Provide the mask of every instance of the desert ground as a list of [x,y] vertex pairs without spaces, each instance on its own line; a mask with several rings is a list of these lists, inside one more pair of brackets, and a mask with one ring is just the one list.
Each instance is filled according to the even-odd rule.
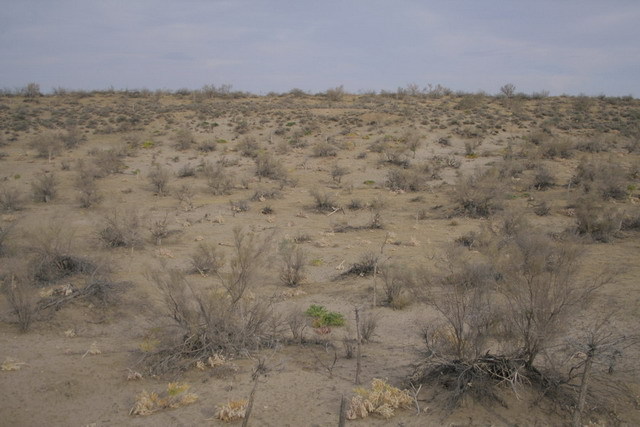
[[[630,98],[450,93],[413,94],[406,92],[352,95],[336,89],[315,96],[298,91],[262,96],[204,89],[197,91],[62,91],[46,96],[1,95],[0,100],[0,364],[0,424],[10,426],[195,425],[338,426],[342,406],[350,425],[640,425],[637,333],[640,299],[640,101]],[[373,380],[387,391],[370,393]]]

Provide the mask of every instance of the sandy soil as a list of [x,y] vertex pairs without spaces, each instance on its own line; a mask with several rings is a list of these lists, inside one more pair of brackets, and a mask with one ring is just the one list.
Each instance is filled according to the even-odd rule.
[[[45,97],[33,102],[16,97],[0,98],[3,136],[0,148],[0,186],[20,191],[23,209],[3,212],[0,227],[12,227],[0,273],[5,276],[10,268],[39,255],[32,250],[53,227],[60,226],[68,252],[110,267],[110,279],[127,283],[117,304],[101,307],[88,300],[73,300],[59,309],[38,313],[28,333],[20,333],[4,293],[0,298],[0,361],[18,360],[20,369],[0,371],[0,425],[177,425],[223,425],[215,419],[216,407],[235,399],[248,398],[254,384],[251,375],[257,358],[266,358],[269,372],[258,381],[250,424],[265,426],[337,426],[341,396],[353,396],[356,360],[346,357],[343,339],[354,335],[354,311],[357,306],[379,316],[376,336],[362,347],[362,383],[378,378],[401,387],[425,353],[420,328],[439,317],[435,310],[410,298],[407,307],[395,310],[383,304],[372,307],[373,277],[335,278],[367,252],[379,253],[384,242],[382,262],[434,268],[446,249],[457,238],[488,225],[493,220],[456,214],[452,195],[459,178],[501,162],[508,147],[538,152],[528,138],[543,127],[559,138],[576,142],[596,138],[607,144],[605,152],[585,153],[574,149],[570,158],[530,158],[552,170],[558,185],[541,192],[528,186],[534,171],[526,170],[519,178],[505,178],[504,211],[522,210],[533,225],[582,247],[583,266],[579,274],[587,280],[608,267],[618,271],[615,281],[601,289],[584,319],[613,308],[618,314],[620,330],[636,330],[640,304],[640,240],[637,229],[623,230],[606,244],[566,233],[576,225],[570,204],[578,188],[566,188],[583,156],[614,161],[629,172],[640,164],[640,154],[624,148],[632,138],[621,124],[637,128],[638,101],[616,104],[592,98],[580,126],[575,125],[576,101],[570,98],[512,101],[481,97],[469,102],[454,96],[437,99],[347,97],[340,102],[328,102],[322,97],[261,97],[219,100],[165,95],[144,97],[119,93],[88,96]],[[268,267],[251,290],[256,299],[273,297],[275,312],[284,314],[318,304],[345,315],[348,324],[322,336],[309,326],[304,345],[293,344],[285,327],[277,347],[235,357],[223,368],[192,369],[156,376],[148,375],[141,361],[148,346],[171,322],[157,286],[149,278],[149,272],[163,268],[188,269],[190,256],[201,241],[216,244],[230,259],[233,227],[242,227],[259,235],[275,234],[275,242],[304,235],[309,237],[300,245],[307,252],[306,281],[293,291],[279,283],[276,244],[270,251]],[[374,417],[347,422],[354,425],[561,425],[569,423],[572,415],[524,388],[519,397],[504,389],[505,407],[468,401],[453,411],[445,410],[438,388],[423,387],[418,397],[421,413],[414,408],[400,410],[389,420]],[[408,130],[418,134],[421,144],[414,153],[404,147],[401,157],[415,165],[446,159],[456,160],[456,167],[443,166],[436,179],[428,180],[420,191],[391,191],[385,184],[390,166],[371,144],[386,137],[391,147],[400,147]],[[122,170],[96,180],[102,201],[87,209],[79,206],[75,184],[79,160],[92,163],[97,151],[112,149],[121,153]],[[160,391],[173,381],[187,382],[199,399],[190,405],[141,417],[128,414],[141,390]],[[106,249],[97,237],[106,215],[133,209],[142,216],[143,247]],[[213,195],[201,174],[178,179],[179,168],[222,160],[230,164],[224,169],[236,179],[230,194]],[[255,161],[238,148],[246,138],[253,138],[262,150],[273,154],[295,185],[255,176]],[[76,147],[56,150],[51,159],[40,157],[31,142],[50,131],[67,129],[74,123],[86,140]],[[620,405],[589,415],[594,422],[630,425],[640,424],[640,414],[634,405],[620,401]],[[59,183],[57,196],[47,204],[31,200],[31,185],[41,171],[53,171]],[[638,212],[640,178],[629,173],[627,197],[606,203],[628,212]],[[346,208],[355,199],[364,204],[379,203],[383,228],[336,232],[342,226],[360,227],[369,223],[373,212]],[[172,172],[166,196],[155,194],[147,176],[155,163]],[[332,212],[314,212],[312,189],[328,192],[343,209]],[[229,201],[250,200],[258,189],[278,189],[279,198],[249,201],[247,212],[235,212]],[[171,234],[158,245],[148,233],[154,222],[166,218]],[[187,127],[197,141],[187,150],[174,148],[175,132]],[[39,286],[36,295],[71,283],[80,286],[85,276],[76,275]],[[614,375],[638,393],[638,372],[621,370]],[[184,184],[193,188],[192,208],[186,207],[173,193]],[[327,141],[335,145],[336,156],[314,157],[314,145]],[[213,277],[189,275],[190,282],[204,288],[218,286]],[[331,179],[331,170],[336,163],[350,170],[339,183]],[[536,216],[532,210],[544,200],[550,208],[549,216]],[[637,350],[625,352],[625,364],[637,365]],[[207,153],[196,149],[205,141],[217,147]],[[380,277],[375,281],[378,301],[383,301]],[[127,380],[131,372],[141,372],[142,379]],[[479,144],[471,154],[470,143]]]

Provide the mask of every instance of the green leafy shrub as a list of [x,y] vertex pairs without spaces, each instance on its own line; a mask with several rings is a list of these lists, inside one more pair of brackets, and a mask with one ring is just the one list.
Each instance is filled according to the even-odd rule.
[[305,313],[306,314],[314,319],[313,324],[314,327],[332,326],[343,326],[345,322],[344,316],[340,313],[328,311],[324,306],[312,304]]

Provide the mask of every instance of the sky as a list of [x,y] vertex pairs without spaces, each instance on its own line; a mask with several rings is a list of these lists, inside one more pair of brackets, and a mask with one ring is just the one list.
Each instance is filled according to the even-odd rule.
[[455,91],[497,93],[502,85],[510,83],[523,93],[548,91],[551,95],[576,94],[640,97],[640,0],[420,0],[0,0],[0,88],[15,89],[35,81],[44,93],[55,88],[94,90],[108,89],[197,89],[205,85],[231,85],[234,90],[256,93],[285,92],[295,88],[314,93],[341,86],[350,93],[389,91],[415,83],[419,87],[440,84]]

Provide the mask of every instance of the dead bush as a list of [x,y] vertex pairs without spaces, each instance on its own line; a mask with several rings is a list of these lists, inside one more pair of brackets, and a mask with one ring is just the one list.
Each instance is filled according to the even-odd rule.
[[13,232],[14,224],[8,224],[10,225],[0,226],[0,257],[4,257],[8,255],[10,251],[9,246],[10,237]]
[[234,186],[234,181],[233,174],[225,169],[221,164],[213,164],[209,162],[205,162],[202,166],[202,172],[206,180],[208,186],[212,194],[217,195],[221,195],[230,194]]
[[623,219],[622,211],[613,206],[608,206],[597,200],[592,197],[585,197],[578,199],[575,205],[576,231],[579,235],[590,236],[593,240],[601,242],[609,242],[618,234],[622,227]]
[[628,196],[627,183],[627,178],[623,167],[611,159],[606,161],[590,160],[585,158],[579,163],[576,173],[572,179],[572,183],[579,185],[585,193],[593,193],[598,195],[604,199],[624,199]]
[[362,277],[372,275],[376,268],[378,260],[378,256],[376,254],[369,252],[362,254],[358,261],[354,263],[345,271],[339,277],[354,276],[358,276]]
[[319,142],[315,144],[312,148],[312,155],[315,157],[333,157],[337,156],[337,150],[334,145],[330,143],[325,141],[326,142]]
[[111,174],[121,173],[124,169],[125,165],[123,161],[124,153],[112,148],[113,149],[99,150],[93,151],[94,163],[98,171],[100,178]]
[[308,320],[308,316],[304,312],[298,308],[295,308],[290,311],[286,317],[286,322],[292,334],[292,337],[295,343],[301,344],[304,340],[304,333],[305,329],[309,326]]
[[174,147],[178,150],[187,150],[191,148],[195,143],[195,138],[193,134],[190,129],[186,128],[182,128],[177,130],[172,138],[174,143]]
[[485,217],[489,216],[497,210],[501,208],[503,196],[503,188],[497,176],[497,171],[492,169],[485,172],[477,172],[471,175],[465,177],[461,177],[454,190],[453,195],[454,199],[459,206],[459,211],[472,217]]
[[307,260],[307,255],[303,248],[291,242],[284,241],[280,244],[279,253],[281,259],[280,270],[280,280],[285,286],[292,287],[296,287],[301,285],[305,278],[305,271]]
[[259,260],[266,255],[265,239],[259,242],[253,237],[236,228],[235,232],[234,257],[230,260],[228,272],[217,272],[216,275],[225,292],[207,291],[195,287],[190,284],[183,273],[177,270],[154,271],[148,275],[159,289],[164,300],[167,313],[178,328],[179,333],[174,336],[173,341],[157,351],[146,356],[152,372],[159,373],[192,366],[195,361],[203,361],[212,355],[221,353],[233,355],[267,346],[274,345],[273,313],[269,303],[263,299],[255,300],[244,297],[245,291],[255,284],[262,264]]
[[36,308],[35,306],[36,298],[32,283],[30,276],[25,273],[19,274],[15,272],[10,272],[4,275],[2,286],[2,290],[9,305],[12,313],[15,317],[21,332],[27,332],[30,328]]
[[31,184],[33,196],[35,201],[48,203],[56,197],[57,193],[58,181],[54,173],[43,171],[36,176]]
[[287,174],[282,162],[266,151],[258,155],[255,159],[256,171],[256,175],[260,178],[269,178],[275,180],[286,180]]
[[31,259],[28,264],[28,270],[35,283],[43,285],[51,283],[75,274],[90,274],[96,271],[95,263],[86,258],[76,255],[72,252],[73,242],[73,231],[68,229],[68,225],[59,220],[52,221],[32,231],[29,236],[29,243],[28,247],[32,255]]
[[166,194],[168,185],[170,179],[171,173],[168,169],[156,163],[151,169],[148,174],[148,178],[151,184],[154,193],[160,196],[164,196]]
[[534,173],[532,184],[531,186],[537,190],[545,190],[554,186],[555,184],[555,179],[554,177],[547,167],[543,165],[539,165],[536,169]]
[[319,212],[325,212],[332,211],[339,207],[337,201],[333,195],[326,191],[321,191],[317,189],[311,189],[310,194],[314,200],[313,209]]
[[121,211],[114,210],[112,213],[104,217],[102,225],[98,233],[99,240],[107,247],[115,248],[119,247],[135,248],[143,246],[143,238],[141,232],[141,222],[139,214],[135,210]]
[[86,138],[83,133],[82,130],[75,126],[69,126],[61,136],[61,139],[63,143],[65,148],[72,149],[77,147],[86,141]]
[[243,138],[238,144],[237,148],[242,154],[243,156],[252,158],[256,158],[261,150],[261,146],[255,138],[248,136]]
[[54,156],[58,154],[63,149],[63,141],[60,134],[53,132],[47,132],[42,134],[34,136],[30,143],[30,147],[36,150],[38,157],[47,158],[49,163],[50,163]]
[[350,172],[348,168],[343,167],[336,163],[331,168],[330,174],[332,179],[336,184],[340,185],[342,177],[346,175]]
[[385,301],[387,305],[394,309],[401,309],[407,306],[411,302],[410,293],[414,286],[414,281],[413,272],[404,265],[395,264],[391,264],[381,269],[381,276],[383,280],[383,287],[386,299]]
[[390,169],[387,175],[387,179],[385,183],[386,187],[394,191],[409,191],[414,192],[422,190],[425,186],[426,180],[425,176],[419,171],[411,169]]
[[204,243],[200,243],[195,251],[191,256],[191,273],[198,273],[204,276],[208,275],[210,273],[217,273],[224,264],[224,256],[215,245]]
[[574,143],[570,140],[565,138],[552,138],[554,139],[545,140],[541,142],[539,146],[540,154],[543,158],[554,159],[558,157],[566,159],[571,157]]
[[16,211],[21,210],[23,206],[23,198],[21,193],[18,189],[14,187],[10,187],[6,185],[2,185],[0,188],[0,209],[7,212]]
[[77,200],[82,208],[88,208],[97,204],[102,200],[102,196],[99,192],[95,175],[89,170],[84,168],[80,168],[74,184],[78,193]]

